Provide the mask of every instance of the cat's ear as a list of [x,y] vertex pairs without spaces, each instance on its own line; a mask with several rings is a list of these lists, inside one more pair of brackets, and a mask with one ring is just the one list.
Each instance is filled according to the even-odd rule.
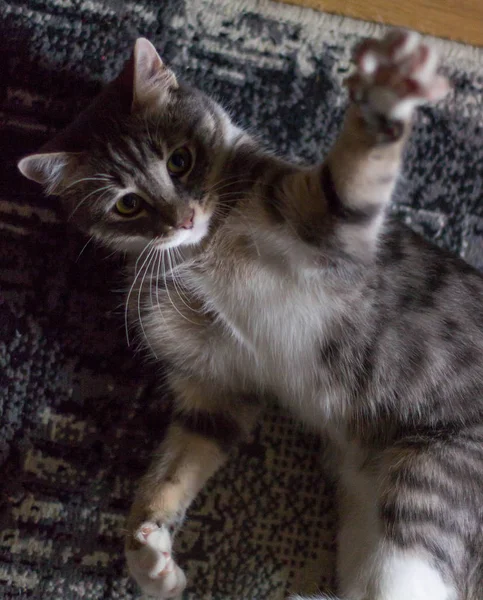
[[154,102],[158,101],[162,97],[163,93],[177,88],[178,84],[174,74],[163,62],[153,45],[146,38],[139,38],[136,42],[134,50],[133,102],[132,109],[134,110],[139,107],[144,107]]
[[56,152],[54,153],[45,153],[29,155],[20,160],[18,164],[19,170],[25,177],[43,185],[46,190],[49,194],[56,194],[65,184],[78,163],[80,153]]

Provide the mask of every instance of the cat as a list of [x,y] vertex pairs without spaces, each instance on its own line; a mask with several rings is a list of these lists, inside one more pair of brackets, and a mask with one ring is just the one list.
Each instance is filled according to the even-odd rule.
[[145,349],[169,365],[168,382],[175,405],[172,425],[147,474],[140,481],[127,526],[126,555],[130,571],[144,592],[159,598],[179,597],[187,581],[171,554],[171,540],[194,496],[257,422],[266,397],[275,396],[282,406],[331,440],[338,462],[338,482],[341,506],[338,560],[339,595],[347,600],[483,600],[483,278],[461,260],[428,243],[386,214],[401,166],[402,154],[417,105],[443,98],[450,84],[437,73],[437,54],[413,32],[395,30],[380,40],[366,40],[354,51],[355,72],[347,79],[350,101],[342,131],[323,165],[299,166],[278,158],[232,122],[225,109],[202,93],[179,82],[146,39],[136,41],[126,101],[104,115],[77,152],[47,151],[25,157],[19,163],[20,172],[60,198],[67,215],[87,234],[130,257],[130,290],[126,303]]

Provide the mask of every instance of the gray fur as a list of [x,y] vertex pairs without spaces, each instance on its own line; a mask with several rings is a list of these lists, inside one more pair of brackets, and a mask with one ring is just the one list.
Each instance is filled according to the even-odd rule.
[[[150,354],[170,364],[169,380],[178,403],[175,426],[197,436],[208,437],[225,452],[257,416],[252,399],[274,396],[304,421],[330,437],[341,456],[342,496],[358,476],[373,485],[374,503],[385,541],[396,548],[419,551],[458,592],[458,600],[481,600],[483,531],[483,279],[475,270],[384,216],[399,170],[401,147],[410,126],[394,120],[395,138],[365,129],[359,113],[350,112],[343,133],[323,168],[292,166],[266,152],[255,140],[230,123],[225,111],[199,92],[179,86],[164,95],[163,104],[112,115],[81,156],[71,157],[77,164],[49,189],[61,195],[71,217],[92,235],[130,254],[132,265],[128,303],[132,322],[137,322],[139,339]],[[176,251],[155,249],[154,242],[170,237],[180,209],[193,202],[210,214],[209,232],[196,245],[181,244]],[[134,187],[149,197],[153,210],[140,219],[114,220],[109,211],[120,189]],[[196,164],[185,181],[167,182],[158,173],[170,150],[188,142],[196,148]],[[179,514],[161,517],[143,506],[143,517],[132,517],[135,528],[143,519],[172,524],[187,507],[180,505]],[[145,481],[163,483],[172,472],[155,462]],[[350,147],[372,152],[370,169],[351,160]],[[106,175],[111,188],[99,192],[98,174]],[[144,489],[135,503],[138,508],[148,495]],[[196,388],[196,400],[183,389]]]

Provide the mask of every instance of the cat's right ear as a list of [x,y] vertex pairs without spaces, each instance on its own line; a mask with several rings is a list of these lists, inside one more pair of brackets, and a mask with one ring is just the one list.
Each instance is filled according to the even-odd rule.
[[45,153],[29,155],[20,160],[17,165],[20,171],[25,177],[42,185],[49,194],[55,194],[59,192],[61,188],[65,186],[70,175],[78,163],[79,153],[60,152],[54,153]]
[[163,95],[171,90],[178,88],[178,83],[174,74],[163,62],[153,45],[146,38],[139,38],[136,42],[134,50],[133,98],[132,109],[148,107],[154,103],[157,104],[163,97]]

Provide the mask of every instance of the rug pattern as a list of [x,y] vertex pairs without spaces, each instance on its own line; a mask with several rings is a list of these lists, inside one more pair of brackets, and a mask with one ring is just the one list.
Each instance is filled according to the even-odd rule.
[[[19,177],[15,165],[20,156],[35,149],[76,116],[105,83],[117,75],[137,36],[150,38],[180,76],[220,99],[240,123],[259,134],[281,153],[295,160],[315,160],[325,155],[339,130],[346,98],[340,86],[349,69],[350,49],[361,36],[382,34],[380,27],[260,0],[8,0],[0,10],[0,235],[0,461],[2,468],[0,538],[0,596],[7,599],[102,600],[137,598],[137,590],[126,574],[122,552],[122,531],[137,477],[144,471],[169,419],[169,399],[155,392],[155,374],[125,346],[119,260],[92,246],[60,220],[54,199],[43,198],[38,188]],[[271,408],[253,436],[211,482],[190,511],[183,531],[176,542],[179,560],[191,582],[185,598],[213,600],[250,599],[282,600],[289,593],[334,589],[335,523],[334,492],[319,463],[319,442],[301,430],[288,415]],[[483,99],[482,50],[437,41],[455,89],[442,105],[420,111],[393,210],[413,227],[483,270]]]

